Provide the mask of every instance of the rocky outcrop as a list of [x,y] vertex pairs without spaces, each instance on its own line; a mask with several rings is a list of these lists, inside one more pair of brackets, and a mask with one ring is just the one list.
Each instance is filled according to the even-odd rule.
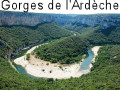
[[73,25],[75,24],[79,26],[80,25],[90,26],[91,27],[100,26],[101,29],[105,29],[110,27],[113,26],[120,26],[120,15],[118,14],[103,14],[99,15],[101,14],[87,15],[71,15],[55,14],[42,14],[32,13],[16,12],[8,12],[0,11],[0,26],[6,25],[7,26],[18,25],[31,26],[35,26],[39,24],[46,23],[54,22],[62,26],[69,24],[73,24]]
[[105,29],[113,26],[120,26],[120,15],[118,14],[108,14],[110,15],[105,14],[102,15],[98,14],[94,15],[96,14],[92,15],[79,15],[74,17],[65,15],[54,15],[55,19],[55,22],[58,23],[58,24],[63,26],[64,25],[71,24],[75,25],[73,24],[80,26],[81,25],[93,27],[98,26],[100,26],[101,29]]
[[7,25],[5,26],[9,25],[7,26],[18,25],[31,26],[35,26],[42,23],[49,23],[54,21],[54,18],[50,15],[46,14],[42,14],[30,13],[16,12],[8,12],[0,11],[0,26],[1,26],[5,25],[3,26]]
[[101,29],[105,29],[113,26],[120,26],[120,15],[87,15],[83,16],[79,16],[75,17],[75,23],[78,23],[85,24],[92,27],[99,26],[100,26]]

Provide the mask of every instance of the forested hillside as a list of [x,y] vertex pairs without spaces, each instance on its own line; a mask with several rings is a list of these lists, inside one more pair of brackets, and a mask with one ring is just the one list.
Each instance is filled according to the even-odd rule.
[[63,27],[71,31],[73,31],[79,33],[80,36],[85,38],[92,44],[120,44],[120,27],[115,27],[117,26],[113,27],[110,27],[106,29],[100,29],[100,27],[99,26],[95,27],[91,27],[82,25],[81,26],[77,25],[79,26],[70,24],[68,25],[66,25]]
[[37,58],[39,58],[43,60],[50,61],[54,63],[60,62],[60,63],[64,64],[68,64],[80,61],[83,54],[87,54],[87,50],[88,44],[83,38],[83,40],[80,38],[76,36],[71,36],[73,37],[69,37],[64,39],[57,40],[46,45],[40,47],[35,50],[34,53],[35,54]]
[[120,44],[120,27],[110,27],[110,28],[102,30],[101,29],[97,30],[96,30],[92,33],[88,34],[90,35],[85,36],[88,41],[92,44]]
[[69,24],[62,27],[66,28],[65,29],[76,32],[81,36],[86,36],[92,33],[96,30],[100,29],[99,26],[95,27],[91,27],[84,25],[77,25],[75,24],[71,25],[73,24]]
[[20,26],[4,27],[0,27],[0,40],[4,41],[5,42],[15,51],[16,49],[31,45],[32,44],[39,43],[41,41],[47,41],[53,39],[57,39],[61,37],[65,37],[73,34],[67,30],[64,29],[58,26],[54,23],[45,23],[47,24],[42,24],[35,27],[24,27]]
[[[80,15],[73,17],[72,17],[65,15],[61,15],[55,16],[56,20],[55,18],[56,23],[58,23],[58,24],[63,26],[64,28],[69,30],[72,31],[76,32],[82,37],[86,37],[87,40],[92,44],[120,44],[120,18],[119,20],[120,15],[118,14],[119,15],[111,14],[104,14],[102,15],[99,14],[95,15]],[[69,17],[69,22],[67,21],[65,22],[64,20],[68,19]],[[64,21],[64,23],[61,22]]]
[[[88,89],[97,90],[101,90],[105,89],[112,90],[119,90],[120,88],[119,81],[120,83],[120,77],[119,79],[120,71],[120,51],[120,46],[118,45],[114,45],[112,46],[104,46],[100,49],[99,54],[100,55],[96,58],[96,62],[94,63],[94,67],[92,68],[92,72],[86,75],[84,75],[79,78],[72,78],[64,80],[59,80],[53,81],[53,79],[34,79],[30,78],[23,74],[17,73],[10,65],[6,59],[1,58],[0,61],[0,89],[34,89],[55,90],[73,90],[71,89],[78,90],[83,90],[85,89],[90,90]],[[0,49],[1,51],[1,47]],[[4,53],[4,50],[3,51]]]
[[7,57],[7,48],[3,46],[0,44],[0,58],[3,58]]
[[[15,90],[119,90],[120,88],[120,45],[116,45],[116,44],[120,44],[120,15],[81,15],[73,17],[65,15],[58,15],[36,14],[20,13],[4,12],[0,12],[0,68],[0,90],[10,90],[8,89]],[[53,80],[52,78],[48,79],[44,79],[40,78],[39,79],[33,78],[31,78],[24,74],[20,73],[19,73],[12,68],[8,61],[8,51],[12,49],[14,53],[17,50],[22,49],[27,46],[33,45],[40,42],[41,41],[51,41],[50,43],[42,46],[36,49],[33,53],[36,57],[36,58],[40,58],[47,61],[51,61],[53,63],[59,62],[62,64],[69,64],[80,61],[82,57],[82,55],[87,54],[87,48],[90,45],[94,46],[96,44],[100,45],[103,44],[108,44],[107,46],[103,45],[100,49],[97,56],[90,73],[82,76],[78,78],[74,78],[72,77],[69,79]],[[77,32],[79,36],[74,36],[77,35],[71,32],[69,32],[73,31]],[[64,28],[57,25],[58,24],[64,27]],[[56,24],[52,22],[56,22],[57,24]],[[12,26],[14,25],[19,25],[17,26]],[[65,29],[69,29],[70,31],[69,31],[67,30]],[[110,44],[115,44],[113,45],[108,45]],[[53,39],[58,39],[56,40]]]

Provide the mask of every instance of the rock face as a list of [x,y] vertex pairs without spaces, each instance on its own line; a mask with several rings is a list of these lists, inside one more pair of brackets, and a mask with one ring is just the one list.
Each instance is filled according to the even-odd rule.
[[0,11],[0,26],[5,25],[10,25],[8,26],[17,25],[31,26],[35,26],[42,23],[49,23],[54,22],[62,26],[69,24],[73,24],[73,25],[75,24],[79,26],[80,25],[90,26],[91,27],[100,26],[101,29],[105,29],[110,27],[113,26],[120,26],[120,14],[103,14],[99,15],[101,14],[87,15],[70,15],[54,14],[41,14],[31,13],[15,12],[8,12]]
[[[55,22],[59,24],[60,25],[74,24],[73,25],[75,24],[79,26],[80,25],[90,26],[91,27],[100,26],[101,29],[105,29],[110,27],[113,26],[120,26],[120,15],[118,14],[112,14],[106,15],[108,14],[101,15],[98,14],[94,15],[80,15],[73,17],[65,15],[54,15],[55,19]],[[63,22],[64,20],[64,24]]]
[[[76,23],[87,24],[87,25],[92,27],[97,26],[99,26],[103,29],[113,26],[120,26],[120,15],[91,15],[89,16],[87,15],[82,17],[80,16],[75,17]],[[80,21],[77,21],[78,20]]]
[[6,12],[0,11],[0,26],[5,25],[11,26],[12,25],[17,25],[32,26],[36,26],[38,24],[45,23],[49,23],[54,21],[54,19],[51,15],[45,14],[40,14],[30,13],[16,12]]
[[73,16],[59,14],[53,14],[54,18],[55,18],[55,22],[60,25],[62,26],[73,23],[75,18],[71,17]]

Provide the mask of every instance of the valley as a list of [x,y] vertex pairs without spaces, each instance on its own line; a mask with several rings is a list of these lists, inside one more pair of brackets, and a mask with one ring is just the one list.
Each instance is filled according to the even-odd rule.
[[[0,11],[0,89],[3,90],[11,89],[14,90],[18,89],[23,90],[65,90],[120,90],[120,76],[119,78],[120,72],[120,24],[119,14],[110,14],[97,15],[99,14],[91,15],[78,15],[44,14],[23,13],[17,12],[6,12]],[[12,67],[10,63],[11,63],[15,66],[16,70]]]
[[[26,73],[32,75],[36,77],[47,78],[60,79],[64,79],[72,77],[79,77],[83,74],[85,74],[91,71],[90,70],[91,65],[90,65],[91,61],[95,61],[94,59],[97,55],[97,53],[100,47],[98,46],[97,46],[91,49],[93,50],[91,51],[89,52],[89,56],[88,59],[86,59],[86,63],[90,62],[88,65],[84,64],[86,65],[82,65],[82,63],[85,63],[84,60],[85,62],[84,58],[77,63],[66,65],[68,64],[53,63],[36,58],[35,57],[34,55],[30,55],[30,59],[28,60],[26,59],[27,55],[27,54],[31,54],[33,50],[39,47],[40,46],[40,47],[44,44],[38,46],[33,47],[29,50],[27,51],[26,55],[20,57],[15,59],[13,62],[14,63],[18,65],[21,65],[26,71]],[[84,69],[84,68],[83,69],[82,71],[81,67],[81,66],[83,67],[87,67],[87,68]],[[95,53],[93,55],[92,51]],[[47,44],[46,42],[45,44]],[[20,72],[22,72],[21,70]]]

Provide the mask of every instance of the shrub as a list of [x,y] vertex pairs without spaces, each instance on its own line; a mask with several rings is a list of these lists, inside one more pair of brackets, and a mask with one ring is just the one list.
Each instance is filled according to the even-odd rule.
[[30,60],[30,54],[27,54],[26,56],[26,60]]

